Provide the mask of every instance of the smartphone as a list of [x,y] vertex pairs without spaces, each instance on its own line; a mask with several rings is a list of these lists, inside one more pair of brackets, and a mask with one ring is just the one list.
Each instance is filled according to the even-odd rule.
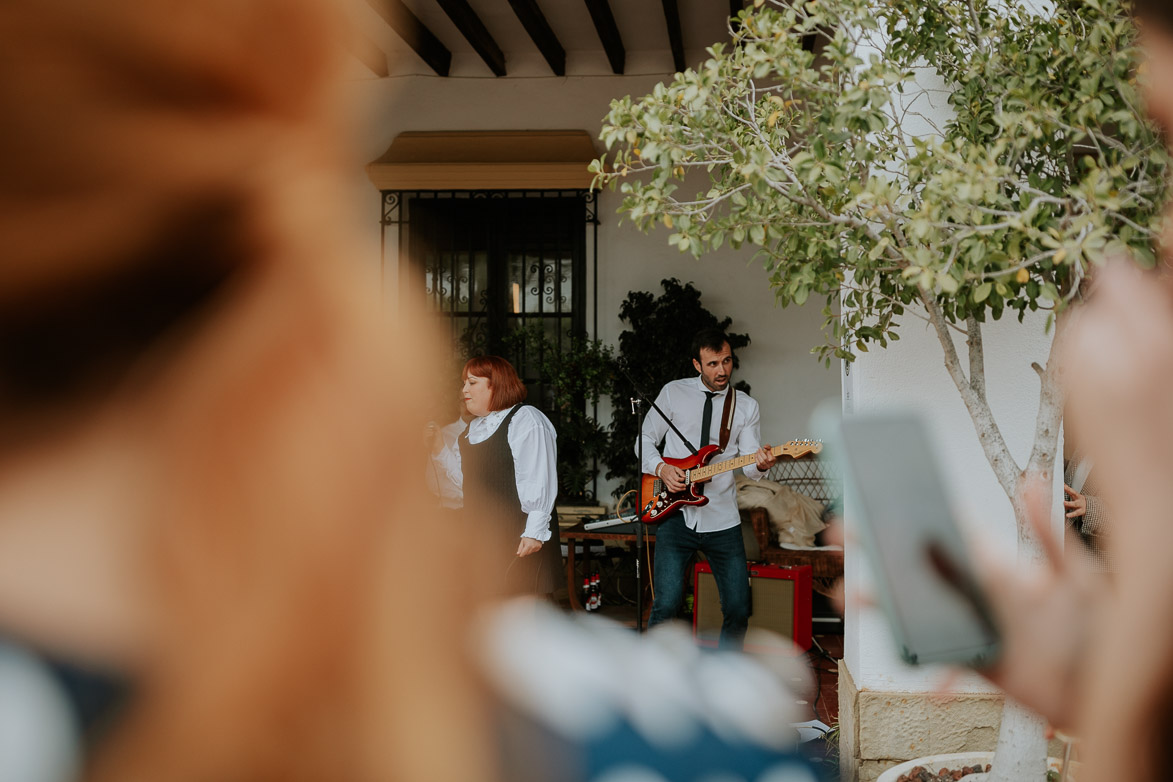
[[912,664],[957,663],[981,667],[996,660],[999,650],[999,636],[954,515],[923,420],[909,413],[847,415],[842,420],[824,413],[818,417],[834,458],[840,462],[845,486],[860,524],[860,538],[872,566],[878,595],[903,659]]

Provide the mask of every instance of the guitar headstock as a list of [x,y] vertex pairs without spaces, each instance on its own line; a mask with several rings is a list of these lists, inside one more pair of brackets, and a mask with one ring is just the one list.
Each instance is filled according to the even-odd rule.
[[823,445],[821,440],[803,439],[801,440],[793,440],[788,442],[782,446],[782,454],[797,459],[809,456],[816,455],[821,452]]

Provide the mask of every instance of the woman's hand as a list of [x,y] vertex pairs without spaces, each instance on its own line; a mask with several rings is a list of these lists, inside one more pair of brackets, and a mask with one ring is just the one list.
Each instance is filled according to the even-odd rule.
[[1066,517],[1070,519],[1084,516],[1086,512],[1086,497],[1064,483],[1064,492],[1072,499],[1065,499],[1063,503],[1066,511]]
[[516,554],[517,557],[523,557],[528,556],[537,552],[542,548],[542,542],[530,537],[521,537]]

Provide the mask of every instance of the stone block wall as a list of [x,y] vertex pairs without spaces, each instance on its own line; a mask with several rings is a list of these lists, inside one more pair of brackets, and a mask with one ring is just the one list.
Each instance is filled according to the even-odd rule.
[[[924,755],[995,750],[1001,720],[1002,696],[995,694],[945,694],[918,692],[894,692],[858,689],[846,665],[839,661],[839,704],[841,769],[843,782],[874,782],[885,769],[902,762]],[[1051,756],[1062,756],[1062,747],[1055,740],[1050,748]]]

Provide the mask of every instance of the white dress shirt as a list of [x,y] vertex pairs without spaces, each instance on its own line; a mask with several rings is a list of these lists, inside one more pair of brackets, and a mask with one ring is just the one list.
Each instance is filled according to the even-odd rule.
[[[510,422],[507,438],[514,461],[515,480],[522,511],[527,514],[526,529],[520,537],[529,537],[544,542],[551,538],[550,521],[558,489],[556,467],[556,431],[547,417],[534,407],[526,405],[520,408]],[[512,408],[507,408],[473,419],[468,426],[468,439],[470,444],[479,444],[493,435]],[[451,484],[462,492],[463,482],[459,449],[454,443],[453,447],[445,447],[436,457],[436,462],[442,466]]]
[[[701,532],[714,532],[737,526],[740,522],[736,500],[733,470],[716,475],[704,484],[704,493],[709,502],[702,506],[686,506],[682,508],[686,527]],[[656,400],[656,404],[691,443],[699,449],[701,425],[706,392],[710,391],[698,376],[670,382],[664,386]],[[728,443],[724,452],[714,455],[709,464],[755,453],[760,447],[760,415],[758,403],[744,392],[734,391],[738,396]],[[643,473],[654,474],[663,460],[657,446],[664,439],[663,456],[671,458],[687,458],[693,454],[654,409],[649,409],[645,417],[642,433],[643,447]],[[722,414],[727,393],[733,390],[731,385],[714,396],[709,444],[719,444]],[[742,468],[746,476],[756,481],[766,475],[752,463]]]

